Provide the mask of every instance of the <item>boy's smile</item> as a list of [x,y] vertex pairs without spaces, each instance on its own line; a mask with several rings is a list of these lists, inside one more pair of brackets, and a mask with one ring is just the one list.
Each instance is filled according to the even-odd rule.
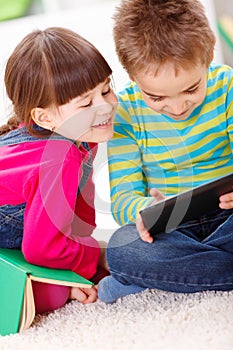
[[206,94],[206,72],[207,70],[205,66],[200,64],[190,67],[190,69],[179,68],[176,72],[175,66],[170,63],[166,63],[162,66],[158,68],[156,75],[152,70],[146,73],[140,72],[134,75],[133,79],[137,84],[147,105],[156,112],[167,116],[175,120],[183,120],[187,119],[194,109],[202,103]]

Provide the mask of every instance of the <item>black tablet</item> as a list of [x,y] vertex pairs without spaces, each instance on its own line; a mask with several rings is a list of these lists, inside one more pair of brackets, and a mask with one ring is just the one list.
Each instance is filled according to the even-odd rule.
[[184,222],[196,219],[202,215],[206,214],[219,208],[219,196],[226,193],[233,192],[233,173],[196,187],[192,189],[179,194],[175,196],[170,197],[140,211],[144,225],[150,233],[153,236],[161,232],[169,232],[174,229],[179,225]]

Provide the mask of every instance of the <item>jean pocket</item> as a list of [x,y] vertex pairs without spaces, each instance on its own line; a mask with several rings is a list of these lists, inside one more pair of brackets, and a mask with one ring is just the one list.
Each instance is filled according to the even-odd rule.
[[20,248],[22,243],[23,234],[23,230],[24,214],[25,204],[19,204],[21,205],[13,206],[6,205],[0,207],[0,247],[5,248]]

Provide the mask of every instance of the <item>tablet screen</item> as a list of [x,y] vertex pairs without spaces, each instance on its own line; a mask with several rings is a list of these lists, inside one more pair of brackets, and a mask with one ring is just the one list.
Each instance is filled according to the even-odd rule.
[[153,237],[156,233],[165,232],[169,232],[174,229],[180,224],[184,222],[196,219],[202,215],[207,214],[212,211],[219,209],[219,196],[226,193],[233,191],[233,173],[196,187],[190,190],[184,192],[176,196],[170,197],[140,211],[144,225]]

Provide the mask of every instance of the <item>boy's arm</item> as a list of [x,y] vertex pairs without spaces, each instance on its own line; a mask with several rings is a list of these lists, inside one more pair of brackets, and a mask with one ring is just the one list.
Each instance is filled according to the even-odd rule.
[[229,76],[228,87],[226,97],[226,115],[228,127],[227,130],[229,135],[229,139],[230,139],[232,154],[233,152],[233,68],[230,72]]
[[119,103],[118,109],[114,126],[114,138],[108,142],[108,157],[110,181],[112,213],[117,223],[121,225],[132,222],[135,222],[138,214],[141,209],[149,205],[154,199],[148,196],[147,189],[147,181],[144,175],[139,145],[136,136],[138,126],[134,123],[133,125],[132,119],[124,103],[120,102]]
[[[232,155],[233,153],[233,69],[231,69],[230,73],[230,77],[228,81],[228,86],[226,98],[226,110],[227,126],[228,124],[227,130],[229,137],[231,147]],[[220,208],[223,209],[232,209],[233,205],[233,192],[220,196]]]

